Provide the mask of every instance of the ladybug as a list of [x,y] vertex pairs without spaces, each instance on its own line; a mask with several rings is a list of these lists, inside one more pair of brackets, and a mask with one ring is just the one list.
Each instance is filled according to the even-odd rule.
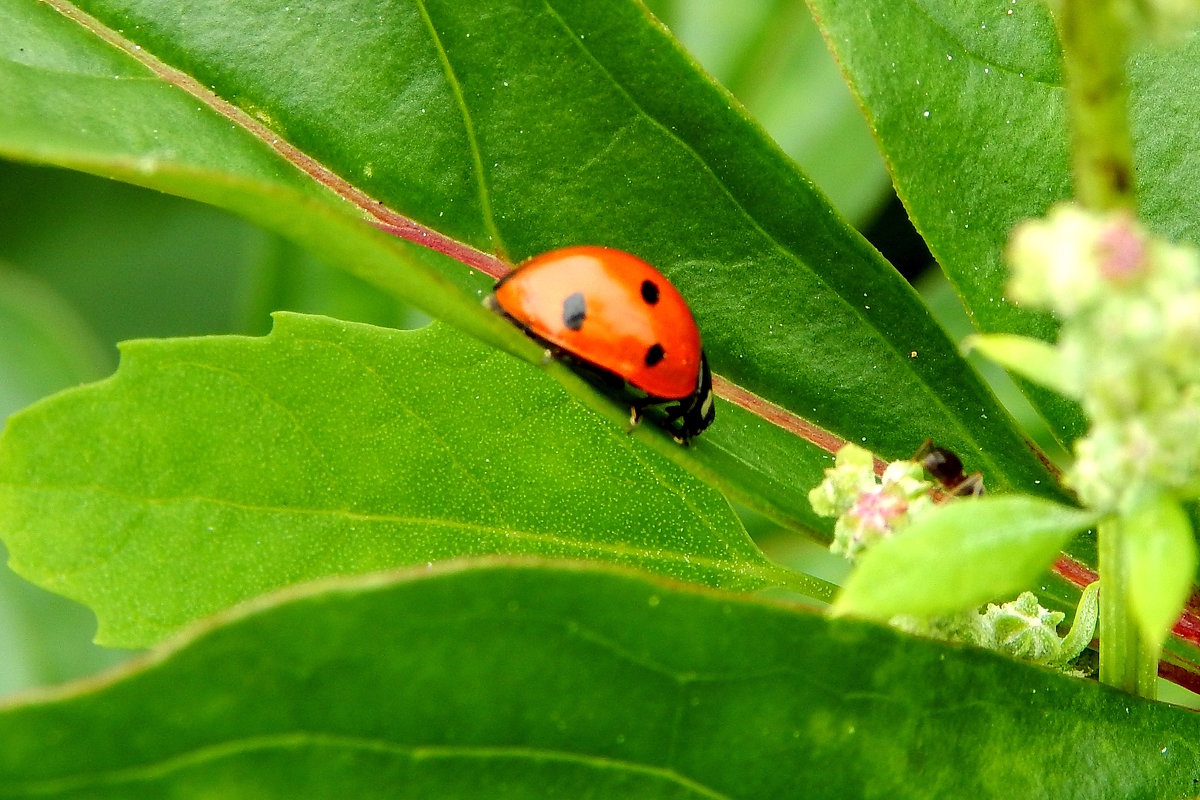
[[575,246],[548,252],[528,259],[498,281],[486,304],[497,310],[602,391],[631,405],[631,424],[636,425],[644,412],[683,445],[707,428],[714,418],[711,375],[694,319],[682,296],[659,271],[643,260],[619,250],[596,246]]
[[947,493],[954,496],[979,496],[984,494],[983,479],[981,473],[966,474],[962,463],[958,456],[948,449],[934,444],[931,439],[926,439],[915,455],[913,460],[920,464],[930,476],[940,484]]

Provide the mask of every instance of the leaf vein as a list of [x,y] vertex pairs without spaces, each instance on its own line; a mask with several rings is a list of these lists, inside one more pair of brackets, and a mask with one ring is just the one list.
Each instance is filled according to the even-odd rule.
[[[136,504],[164,506],[177,503],[195,503],[264,514],[294,515],[304,517],[332,517],[356,522],[435,527],[461,531],[465,530],[487,537],[532,544],[556,546],[566,558],[572,552],[587,556],[598,555],[629,563],[652,561],[672,563],[687,568],[704,569],[733,578],[741,586],[747,577],[754,579],[761,585],[781,585],[780,572],[783,568],[766,561],[733,560],[687,553],[656,546],[652,549],[640,548],[621,542],[602,542],[574,539],[567,536],[464,520],[445,520],[387,513],[372,513],[330,508],[301,508],[244,502],[231,499],[191,495],[153,497],[131,495],[97,484],[67,486],[29,485],[0,482],[0,487],[27,492],[104,494]],[[100,563],[109,563],[120,551],[121,547],[116,547],[101,559],[68,572],[54,572],[56,580],[65,580]]]
[[[832,286],[824,277],[810,268],[777,237],[765,229],[759,221],[733,193],[703,156],[679,134],[647,112],[637,100],[592,52],[556,10],[552,0],[542,0],[546,9],[569,35],[577,48],[588,57],[595,66],[606,74],[613,84],[645,119],[686,150],[701,168],[709,175],[751,228],[785,259],[799,266],[815,281],[826,287],[831,295],[855,317],[863,322],[863,329],[881,345],[876,351],[895,361],[907,365],[911,359],[910,350],[885,336],[859,306]],[[948,405],[942,394],[934,389],[924,375],[906,366],[904,370],[912,375],[915,382],[923,387],[932,404],[945,412],[948,419],[966,441],[976,441],[974,433]],[[981,450],[979,458],[1000,471],[993,459]]]
[[484,225],[493,241],[493,250],[498,254],[504,254],[506,250],[495,220],[483,165],[483,159],[473,121],[459,80],[451,63],[443,42],[429,13],[425,0],[416,0],[416,4],[426,25],[443,67],[447,79],[461,113],[475,172]]
[[241,755],[308,748],[345,751],[391,756],[417,763],[440,760],[505,760],[564,764],[596,771],[626,772],[679,785],[698,796],[710,800],[733,800],[729,796],[667,768],[604,756],[543,748],[512,746],[452,746],[407,744],[384,739],[301,731],[240,738],[201,746],[147,763],[61,777],[26,781],[0,788],[0,795],[17,796],[71,792],[102,785],[116,785],[157,780],[194,767],[200,767]]

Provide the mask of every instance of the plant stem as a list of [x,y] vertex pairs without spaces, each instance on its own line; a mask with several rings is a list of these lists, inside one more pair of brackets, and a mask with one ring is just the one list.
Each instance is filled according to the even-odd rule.
[[[1076,200],[1091,211],[1135,208],[1132,137],[1129,124],[1126,67],[1130,35],[1128,23],[1120,13],[1123,0],[1057,0],[1055,16],[1063,51],[1071,142],[1072,169]],[[1119,518],[1101,524],[1098,531],[1100,587],[1100,679],[1104,683],[1150,699],[1156,695],[1157,652],[1147,644],[1131,614],[1129,577],[1123,557],[1125,529]]]
[[1129,127],[1126,64],[1130,34],[1127,23],[1120,15],[1121,0],[1058,0],[1055,16],[1063,51],[1071,141],[1071,153],[1076,199],[1087,208],[1099,211],[1133,207],[1135,203],[1132,136]]
[[1158,654],[1143,638],[1136,622],[1130,615],[1128,573],[1123,556],[1123,540],[1128,533],[1119,518],[1113,518],[1100,523],[1098,530],[1100,587],[1099,610],[1100,682],[1152,700],[1156,697]]

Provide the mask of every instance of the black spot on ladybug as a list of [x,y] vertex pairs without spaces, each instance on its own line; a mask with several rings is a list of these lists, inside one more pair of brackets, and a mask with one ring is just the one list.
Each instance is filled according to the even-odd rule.
[[661,362],[665,354],[663,347],[659,344],[655,343],[646,352],[644,360],[647,367],[652,367]]
[[659,299],[659,287],[652,281],[647,279],[642,282],[641,287],[641,294],[644,301],[648,304],[653,305],[657,303]]
[[580,330],[586,318],[586,302],[582,293],[576,292],[567,297],[563,302],[562,313],[564,325],[569,329],[575,331]]

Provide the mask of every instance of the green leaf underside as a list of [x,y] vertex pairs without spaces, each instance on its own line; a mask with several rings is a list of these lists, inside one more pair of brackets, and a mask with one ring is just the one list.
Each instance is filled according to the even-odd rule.
[[[965,455],[996,489],[1017,485],[1034,489],[1045,472],[1019,441],[1008,420],[931,321],[914,294],[828,207],[790,163],[687,60],[635,3],[552,3],[513,0],[492,5],[485,18],[469,5],[436,1],[365,9],[353,2],[280,10],[247,4],[191,3],[185,13],[167,4],[82,4],[127,43],[172,64],[278,131],[305,153],[392,208],[470,244],[517,258],[562,244],[588,242],[622,246],[658,264],[689,298],[701,325],[710,359],[719,373],[818,424],[895,457],[909,455],[928,435]],[[75,125],[48,112],[41,124],[61,134]],[[14,156],[33,149],[31,135],[4,148]],[[28,0],[3,0],[24,15]],[[242,202],[240,212],[257,219],[253,204]],[[31,93],[39,89],[41,74],[28,78]],[[309,59],[312,51],[339,55]]]
[[[980,329],[1054,338],[1049,316],[1017,307],[1004,300],[1007,269],[1001,256],[1010,228],[1021,219],[1044,214],[1051,204],[1071,197],[1061,55],[1049,9],[1040,2],[916,0],[812,0],[811,4],[878,137],[902,199],[938,261],[956,285]],[[1130,64],[1132,118],[1135,140],[1139,210],[1154,228],[1192,242],[1200,241],[1200,220],[1191,201],[1200,170],[1192,155],[1200,118],[1200,95],[1194,90],[1200,73],[1200,39],[1195,38],[1175,49],[1142,44]],[[1062,436],[1071,439],[1084,429],[1079,408],[1047,392],[1035,392],[1035,400]]]
[[905,638],[883,628],[594,569],[499,565],[342,582],[209,625],[126,673],[0,711],[0,797],[357,797],[647,797],[651,798],[1044,797],[1083,798],[1184,797],[1200,764],[1196,716],[983,653]]
[[269,338],[220,337],[127,343],[114,378],[57,396],[12,418],[0,441],[0,526],[16,570],[29,579],[91,605],[100,619],[100,640],[125,646],[151,643],[186,622],[255,595],[303,580],[479,554],[517,554],[596,559],[641,567],[671,577],[746,590],[786,582],[787,571],[768,562],[754,546],[725,500],[668,461],[633,444],[623,430],[588,413],[534,370],[439,324],[409,333],[298,315],[279,315]]
[[943,504],[898,533],[874,546],[862,556],[839,595],[835,607],[842,613],[884,619],[900,614],[927,616],[958,612],[991,601],[1009,599],[1033,584],[1072,537],[1094,524],[1099,515],[1024,495],[963,499]]

